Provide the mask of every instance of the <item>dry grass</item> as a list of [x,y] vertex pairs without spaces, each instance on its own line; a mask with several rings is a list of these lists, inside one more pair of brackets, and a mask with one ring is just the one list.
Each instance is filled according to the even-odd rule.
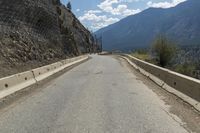
[[137,58],[145,61],[149,61],[150,59],[150,57],[148,53],[132,53],[131,55]]

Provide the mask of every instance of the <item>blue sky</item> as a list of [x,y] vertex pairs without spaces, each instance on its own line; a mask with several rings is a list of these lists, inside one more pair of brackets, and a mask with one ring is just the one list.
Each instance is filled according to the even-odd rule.
[[[95,31],[101,28],[116,22],[123,18],[127,17],[127,16],[136,14],[150,7],[159,8],[166,8],[173,7],[182,2],[187,1],[185,0],[71,0],[72,8],[73,13],[74,13],[79,20],[84,24],[84,26],[93,31]],[[66,5],[66,3],[70,0],[61,0],[62,3]]]

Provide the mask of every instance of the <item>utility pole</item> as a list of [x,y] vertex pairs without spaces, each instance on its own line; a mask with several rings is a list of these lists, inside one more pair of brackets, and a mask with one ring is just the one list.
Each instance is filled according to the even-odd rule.
[[100,38],[101,51],[102,53],[103,49],[103,39],[102,34]]
[[94,40],[95,52],[98,52],[96,47],[97,47],[98,44],[96,35],[94,33]]

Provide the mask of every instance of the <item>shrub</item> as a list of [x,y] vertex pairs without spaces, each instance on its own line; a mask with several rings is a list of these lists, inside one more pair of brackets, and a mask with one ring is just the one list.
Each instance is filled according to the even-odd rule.
[[192,76],[193,77],[194,76],[193,73],[196,69],[196,65],[195,64],[191,64],[185,63],[181,65],[177,65],[175,68],[175,71],[179,73],[181,73],[188,76]]
[[175,45],[164,36],[160,35],[161,36],[158,36],[155,40],[153,44],[152,50],[153,54],[154,52],[157,58],[158,58],[159,64],[160,66],[165,67],[171,60],[174,56],[176,52],[177,49]]

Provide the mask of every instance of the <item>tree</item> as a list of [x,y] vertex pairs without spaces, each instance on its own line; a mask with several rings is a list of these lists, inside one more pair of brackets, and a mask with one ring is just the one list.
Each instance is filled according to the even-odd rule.
[[67,4],[67,7],[70,11],[72,9],[70,0]]
[[153,44],[153,53],[155,53],[158,58],[160,66],[165,67],[171,60],[174,56],[177,50],[176,46],[175,45],[175,44],[168,40],[165,36],[161,35],[159,35],[155,40]]

